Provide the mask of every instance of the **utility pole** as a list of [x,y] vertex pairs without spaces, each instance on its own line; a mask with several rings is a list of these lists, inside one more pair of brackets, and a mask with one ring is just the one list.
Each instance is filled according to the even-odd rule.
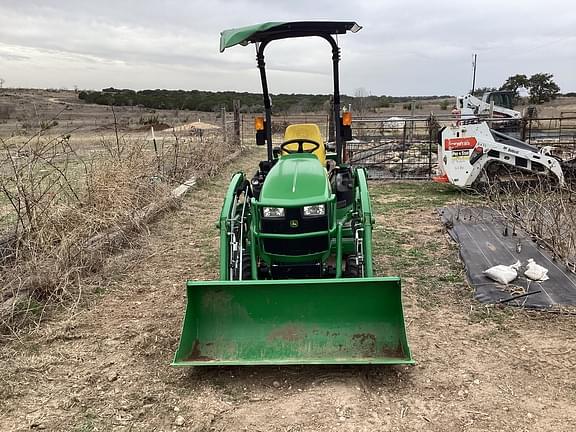
[[473,94],[475,89],[476,68],[477,62],[477,54],[474,54],[473,57],[473,77],[471,94]]

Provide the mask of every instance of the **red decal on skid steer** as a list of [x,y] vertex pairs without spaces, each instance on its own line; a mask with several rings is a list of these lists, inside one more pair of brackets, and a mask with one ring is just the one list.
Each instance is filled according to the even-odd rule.
[[458,138],[449,138],[445,139],[444,144],[445,150],[451,151],[452,150],[456,150],[471,149],[475,147],[477,143],[476,137],[460,137]]

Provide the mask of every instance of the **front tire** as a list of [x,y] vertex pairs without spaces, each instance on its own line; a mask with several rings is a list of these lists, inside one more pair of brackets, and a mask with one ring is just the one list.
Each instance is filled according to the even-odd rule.
[[[242,271],[242,280],[251,280],[252,276],[251,259],[247,251],[244,249],[242,253],[242,261],[241,265]],[[236,268],[231,276],[231,280],[240,280],[240,271]]]

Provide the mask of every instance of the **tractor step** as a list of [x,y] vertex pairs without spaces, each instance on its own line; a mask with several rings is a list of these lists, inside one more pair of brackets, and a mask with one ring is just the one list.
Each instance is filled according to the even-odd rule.
[[187,285],[187,306],[180,343],[173,362],[174,366],[231,365],[334,364],[413,364],[406,336],[401,299],[401,279],[394,277],[380,278],[361,278],[308,280],[216,281],[201,282],[189,281]]

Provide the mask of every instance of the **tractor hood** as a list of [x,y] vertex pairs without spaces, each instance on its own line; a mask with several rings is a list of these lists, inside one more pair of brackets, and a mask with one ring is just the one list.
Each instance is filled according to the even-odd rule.
[[326,171],[314,154],[303,153],[283,156],[270,171],[265,180],[260,197],[260,205],[279,207],[296,207],[311,204],[325,203],[331,199],[331,193]]

